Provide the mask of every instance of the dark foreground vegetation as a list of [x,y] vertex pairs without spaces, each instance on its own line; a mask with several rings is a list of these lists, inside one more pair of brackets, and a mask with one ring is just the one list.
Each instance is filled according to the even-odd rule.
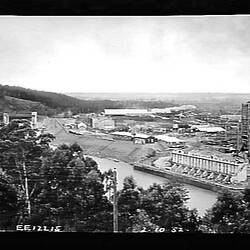
[[[50,134],[37,135],[36,131],[32,130],[28,121],[22,120],[13,120],[7,125],[1,125],[0,133],[0,230],[15,230],[17,224],[57,226],[62,226],[65,231],[94,232],[112,232],[113,228],[112,199],[112,192],[110,193],[105,182],[112,175],[112,171],[101,173],[96,162],[90,158],[84,156],[84,152],[78,144],[68,145],[64,144],[55,149],[50,149],[49,144],[55,137]],[[156,184],[151,185],[147,190],[137,186],[132,176],[124,178],[123,189],[118,192],[118,208],[119,232],[198,232],[233,233],[250,233],[250,195],[247,190],[243,193],[235,194],[225,191],[219,194],[216,204],[201,218],[195,209],[191,210],[186,205],[187,197],[187,191],[179,184],[168,182],[162,185]]]

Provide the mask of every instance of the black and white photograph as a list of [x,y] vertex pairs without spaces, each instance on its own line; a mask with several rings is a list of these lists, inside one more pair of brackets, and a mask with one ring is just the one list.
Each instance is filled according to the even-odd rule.
[[111,233],[195,234],[250,234],[250,15],[122,16],[16,16],[0,16],[0,232],[35,232],[58,233],[62,232]]

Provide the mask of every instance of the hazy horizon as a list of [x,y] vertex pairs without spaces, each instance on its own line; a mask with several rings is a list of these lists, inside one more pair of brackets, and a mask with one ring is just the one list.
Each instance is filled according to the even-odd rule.
[[230,16],[141,16],[137,17],[115,16],[100,17],[96,16],[60,16],[56,17],[14,16],[0,16],[0,49],[1,53],[0,62],[0,83],[4,85],[14,85],[32,89],[62,93],[167,93],[234,93],[243,94],[250,93],[250,35],[248,31],[250,24],[250,16],[234,15]]
[[229,94],[238,95],[236,94],[242,95],[246,94],[246,95],[250,94],[250,90],[249,92],[228,92],[224,91],[226,92],[61,92],[59,93],[66,94]]

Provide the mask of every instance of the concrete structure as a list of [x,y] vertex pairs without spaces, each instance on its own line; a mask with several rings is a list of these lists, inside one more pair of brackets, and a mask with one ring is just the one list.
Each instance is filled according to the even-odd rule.
[[26,119],[31,121],[31,125],[33,129],[37,124],[37,112],[33,112],[30,114],[13,114],[3,113],[3,123],[7,125],[11,120],[18,119]]
[[[237,146],[238,150],[242,150],[242,149],[246,150],[248,154],[247,156],[249,163],[250,161],[250,102],[246,102],[248,103],[242,104],[241,115],[241,121],[239,124],[238,131]],[[250,189],[250,166],[248,166],[247,171],[247,184],[248,182],[247,188]]]
[[91,127],[94,128],[105,130],[111,130],[115,128],[115,123],[113,119],[108,117],[103,116],[99,116],[97,117],[93,117],[91,120]]
[[8,113],[3,113],[3,122],[5,125],[9,124],[9,117]]
[[203,178],[211,179],[215,181],[218,181],[232,183],[236,183],[243,182],[247,180],[247,168],[249,165],[244,163],[240,164],[232,161],[228,161],[211,156],[211,157],[179,151],[173,151],[172,154],[172,162],[175,169],[180,171],[185,174],[196,176]]
[[32,128],[35,128],[37,124],[37,112],[32,112],[31,115],[31,122]]
[[248,151],[248,156],[250,156],[250,142],[249,138],[250,132],[250,102],[245,103],[247,104],[242,104],[241,115],[241,121],[239,125],[239,148],[245,147],[243,148]]

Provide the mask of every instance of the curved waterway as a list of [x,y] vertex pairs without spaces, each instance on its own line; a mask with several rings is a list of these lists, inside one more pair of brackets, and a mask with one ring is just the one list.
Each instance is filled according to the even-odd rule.
[[[134,170],[133,166],[127,163],[123,162],[116,162],[112,160],[103,158],[99,158],[94,156],[88,156],[95,160],[98,164],[99,168],[101,172],[107,171],[110,169],[116,168],[117,170],[118,190],[122,188],[124,178],[127,176],[133,176],[138,186],[145,188],[148,188],[151,184],[156,183],[164,183],[167,179],[162,177],[156,176],[151,174],[136,170]],[[189,195],[190,199],[188,200],[187,204],[189,208],[196,208],[201,216],[205,213],[206,209],[210,209],[215,202],[217,197],[217,193],[194,186],[186,184],[183,186],[189,191]]]

